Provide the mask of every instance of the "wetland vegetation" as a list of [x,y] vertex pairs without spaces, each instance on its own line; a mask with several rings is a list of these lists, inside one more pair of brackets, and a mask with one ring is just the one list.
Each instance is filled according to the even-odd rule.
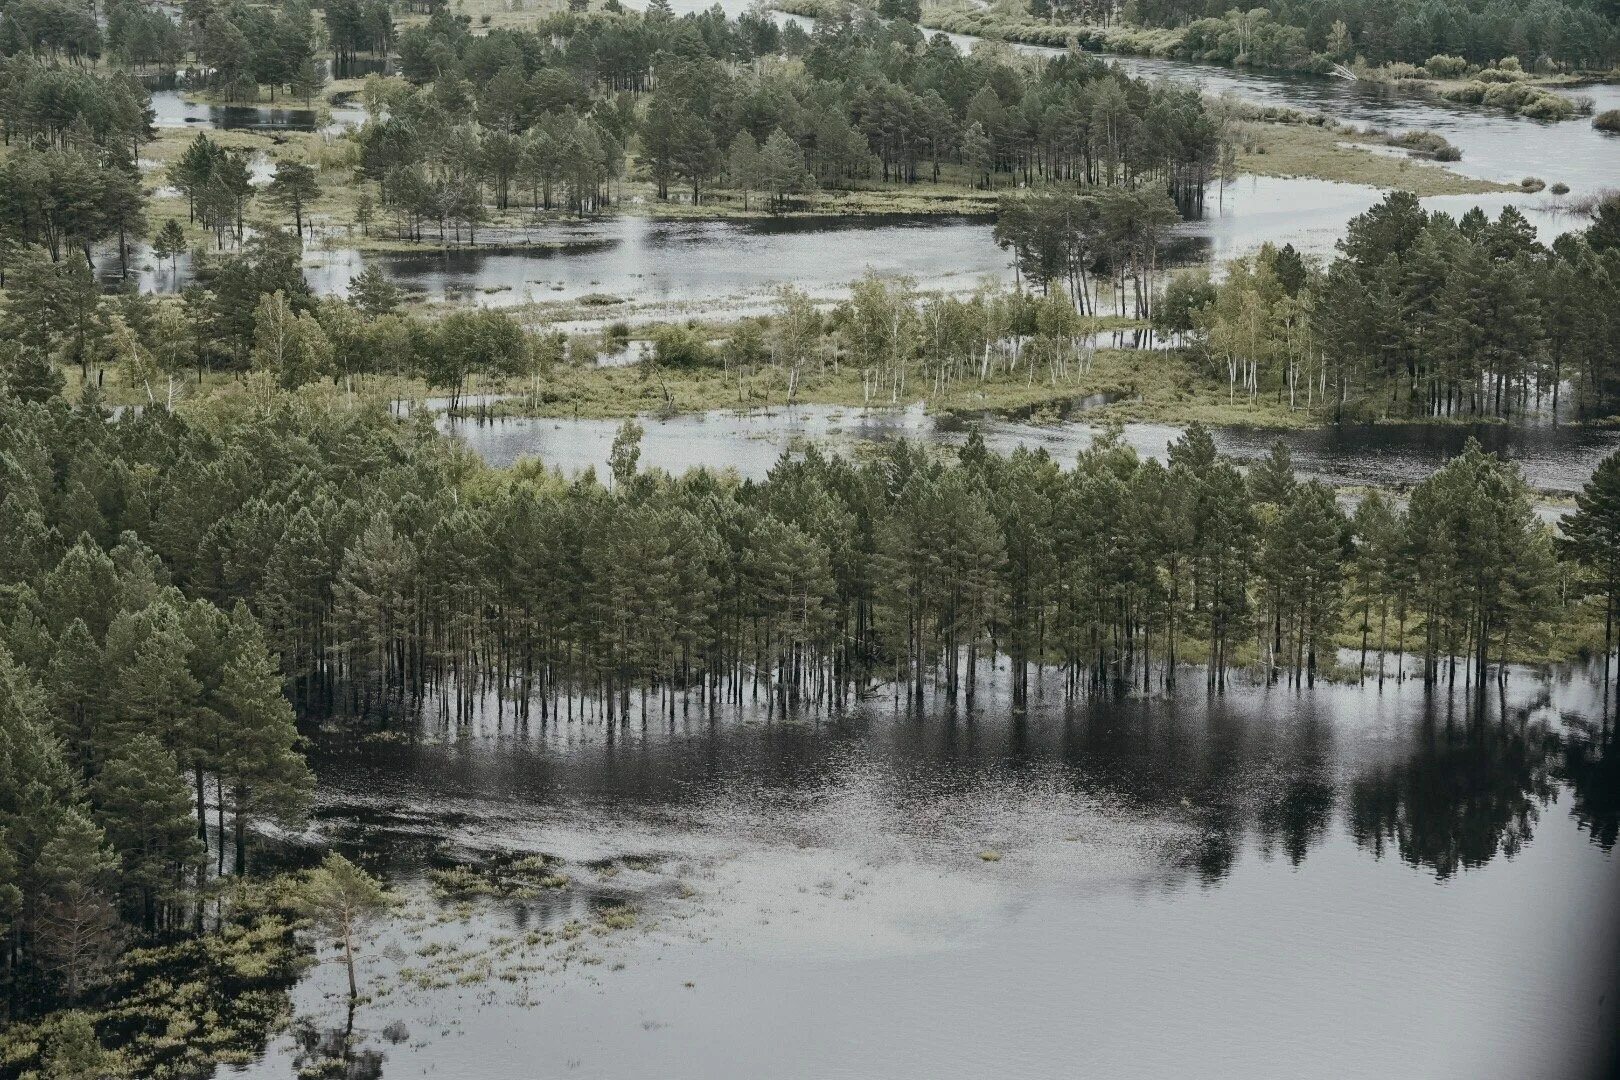
[[[523,2],[0,2],[0,1077],[380,1077],[386,1070],[772,1075],[793,1067],[933,1077],[1005,1070],[1257,1074],[1590,1075],[1620,1057],[1613,983],[1620,551],[1620,209],[1610,115],[1570,91],[1617,59],[1613,11],[1591,3],[1276,3],[1247,12],[1161,1],[804,8],[808,14]],[[1038,1021],[971,1044],[984,996],[1017,984]],[[407,288],[411,258],[450,281],[431,302]],[[859,1032],[866,1060],[797,1038]],[[683,277],[659,307],[640,307],[656,272]],[[1179,1038],[1145,1047],[1140,1016],[1160,1016]],[[1080,1046],[1065,1015],[1077,1001],[1098,1020]],[[1506,1025],[1495,1008],[1511,992],[1538,1003]]]

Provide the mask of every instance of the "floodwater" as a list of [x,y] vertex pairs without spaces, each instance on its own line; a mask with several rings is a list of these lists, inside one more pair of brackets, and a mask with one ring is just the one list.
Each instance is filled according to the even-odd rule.
[[322,130],[335,135],[347,126],[361,124],[367,119],[364,108],[352,102],[352,94],[335,100],[330,108],[331,120],[325,127],[320,127],[318,111],[310,107],[273,104],[248,104],[214,105],[190,100],[183,91],[169,86],[151,90],[151,104],[155,114],[154,126],[161,128],[185,127],[200,130],[312,131]]
[[[906,438],[944,446],[961,445],[976,426],[992,449],[1005,453],[1017,447],[1041,448],[1066,465],[1104,433],[1104,427],[1080,419],[1037,424],[991,416],[972,418],[933,415],[917,403],[898,409],[808,405],[741,412],[715,411],[662,418],[643,416],[643,460],[677,474],[691,468],[732,469],[745,478],[762,479],[781,455],[813,445],[836,452],[853,452],[862,445]],[[1399,423],[1327,427],[1293,431],[1222,426],[1211,431],[1219,449],[1243,463],[1264,457],[1278,438],[1289,446],[1297,472],[1339,485],[1406,486],[1420,481],[1461,450],[1469,437],[1519,465],[1533,489],[1556,494],[1573,494],[1583,486],[1602,459],[1620,448],[1620,430],[1560,424],[1451,424]],[[489,463],[505,466],[522,457],[535,458],[572,476],[592,467],[604,476],[618,421],[559,418],[462,419],[440,416],[440,428],[458,437]],[[1127,423],[1118,428],[1121,439],[1145,458],[1164,459],[1167,445],[1182,434],[1183,427],[1158,423]]]
[[[335,236],[306,256],[306,275],[317,292],[342,296],[367,262],[378,264],[421,299],[491,305],[570,303],[586,298],[627,302],[601,308],[604,318],[643,322],[687,315],[713,316],[769,311],[773,290],[792,283],[826,299],[838,296],[867,268],[888,276],[908,275],[926,289],[966,292],[985,280],[1012,281],[1010,257],[993,244],[991,220],[973,217],[877,215],[857,218],[799,218],[781,221],[664,221],[637,216],[482,233],[486,247],[362,254]],[[1463,161],[1448,165],[1466,175],[1512,183],[1530,175],[1571,186],[1571,199],[1620,182],[1620,139],[1594,131],[1586,119],[1549,124],[1340,80],[1270,75],[1183,62],[1116,57],[1131,73],[1195,83],[1211,94],[1231,93],[1251,102],[1326,112],[1341,121],[1399,131],[1426,128],[1439,131],[1464,151]],[[1372,187],[1307,179],[1246,176],[1229,185],[1211,185],[1203,217],[1182,224],[1166,248],[1169,263],[1218,262],[1256,250],[1262,243],[1290,243],[1306,254],[1330,259],[1347,222],[1383,197]],[[312,130],[317,121],[313,110],[206,106],[187,103],[175,90],[154,93],[160,125],[291,127]],[[1494,216],[1510,204],[1523,210],[1545,241],[1588,223],[1556,195],[1506,192],[1425,199],[1426,208],[1458,215],[1478,205]],[[140,287],[147,291],[176,291],[190,279],[185,259],[173,270],[141,258]],[[1620,85],[1603,85],[1573,91],[1593,97],[1600,109],[1620,106]],[[332,130],[364,120],[364,109],[345,101],[334,110]]]
[[[361,980],[374,999],[357,1011],[351,1076],[798,1078],[1294,1077],[1596,1080],[1620,1051],[1620,864],[1615,854],[1619,751],[1600,685],[1580,672],[1516,673],[1478,721],[1414,681],[1287,690],[1243,686],[1211,699],[1194,673],[1180,696],[1062,702],[1056,681],[1021,719],[998,703],[1000,671],[974,713],[910,713],[882,695],[838,718],[725,713],[607,727],[593,720],[519,729],[490,715],[463,729],[430,717],[398,739],[316,738],[320,835],[389,876],[408,902],[362,950]],[[429,868],[534,853],[558,857],[571,884],[533,899],[478,900],[463,908],[433,898],[423,876]],[[317,966],[292,993],[296,1013],[315,1031],[344,1025],[341,964]],[[306,1045],[290,1035],[276,1038],[260,1061],[220,1076],[288,1077]],[[597,921],[620,904],[635,909],[635,927],[613,930]]]
[[[686,316],[727,317],[771,311],[775,291],[790,284],[822,299],[837,299],[867,268],[885,277],[909,276],[921,289],[965,294],[985,282],[1012,284],[1011,255],[995,245],[988,217],[937,215],[885,215],[742,220],[669,220],[627,215],[588,222],[537,225],[530,229],[480,232],[486,246],[364,253],[337,240],[305,252],[305,277],[318,294],[343,296],[367,264],[375,263],[419,300],[496,306],[598,303],[602,319],[642,322]],[[1166,245],[1165,261],[1180,264],[1218,262],[1254,251],[1263,243],[1291,243],[1303,253],[1329,260],[1347,222],[1382,197],[1375,188],[1311,180],[1245,176],[1210,196],[1204,217],[1180,225]],[[1505,193],[1428,199],[1425,206],[1457,215],[1476,205],[1494,215],[1507,205],[1519,205],[1545,241],[1589,222],[1557,210],[1550,201]],[[142,292],[176,292],[191,279],[186,258],[176,271],[141,257],[136,272]]]

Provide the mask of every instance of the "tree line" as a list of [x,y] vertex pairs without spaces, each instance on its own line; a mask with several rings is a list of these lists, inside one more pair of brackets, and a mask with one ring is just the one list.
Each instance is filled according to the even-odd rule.
[[[1127,10],[1131,20],[1151,27],[1184,27],[1199,47],[1221,54],[1216,58],[1240,62],[1256,53],[1255,43],[1277,35],[1272,26],[1291,36],[1295,48],[1345,62],[1359,56],[1372,63],[1399,61],[1419,65],[1437,54],[1457,56],[1482,65],[1508,56],[1593,69],[1612,65],[1620,54],[1620,29],[1613,6],[1598,0],[1538,0],[1527,5],[1475,0],[1273,0],[1234,13],[1223,0],[1131,0]],[[1060,4],[1047,4],[1050,11],[1060,10]]]
[[[32,441],[39,428],[13,428],[7,406],[5,450],[0,456],[8,540],[20,546],[0,571],[0,873],[0,978],[7,1014],[30,1014],[80,999],[106,977],[125,948],[201,928],[204,908],[226,876],[246,870],[252,842],[250,821],[298,822],[311,783],[278,667],[259,622],[243,604],[228,610],[180,591],[157,555],[131,528],[115,536],[59,516],[58,450]],[[84,414],[77,422],[101,426],[103,420]]]
[[1426,211],[1408,193],[1394,193],[1350,223],[1336,258],[1324,268],[1302,258],[1289,246],[1233,262],[1219,284],[1200,271],[1171,281],[1155,312],[1160,328],[1184,336],[1227,380],[1233,396],[1271,394],[1293,406],[1327,411],[1336,421],[1390,415],[1422,417],[1521,416],[1545,406],[1557,411],[1563,386],[1573,385],[1579,411],[1603,416],[1615,409],[1620,371],[1620,199],[1601,204],[1592,225],[1543,245],[1522,213],[1507,206],[1493,222],[1477,207],[1458,218]]
[[[137,0],[115,0],[105,6],[105,23],[98,22],[94,8],[64,0],[14,0],[0,9],[0,55],[87,67],[105,59],[131,70],[173,74],[183,68],[191,85],[216,91],[233,100],[256,101],[263,86],[273,99],[281,89],[307,101],[324,82],[326,75],[318,56],[322,38],[309,5],[298,0],[277,6],[210,0],[186,0],[175,15]],[[337,30],[332,39],[335,54],[346,59],[359,47],[385,48],[392,39],[392,22],[385,5],[330,5],[326,19]]]
[[48,403],[13,407],[8,437],[51,447],[67,469],[30,513],[9,502],[7,534],[37,537],[12,555],[18,580],[47,574],[75,549],[63,532],[115,540],[133,524],[182,593],[226,610],[242,605],[264,624],[300,707],[361,713],[400,711],[434,694],[463,712],[492,689],[520,715],[571,716],[588,706],[619,717],[652,709],[758,700],[836,706],[885,682],[915,699],[932,686],[953,699],[973,696],[981,659],[1010,657],[1015,701],[1046,673],[1060,673],[1070,692],[1174,686],[1187,662],[1205,662],[1208,685],[1223,688],[1233,668],[1253,668],[1265,679],[1310,683],[1349,636],[1362,650],[1362,671],[1395,674],[1416,654],[1423,679],[1483,686],[1506,659],[1543,648],[1550,624],[1577,617],[1577,563],[1561,562],[1517,469],[1473,446],[1412,491],[1405,507],[1375,492],[1348,515],[1326,485],[1295,479],[1283,449],[1246,474],[1216,453],[1210,434],[1196,426],[1172,445],[1166,462],[1146,461],[1106,437],[1067,470],[1041,452],[992,455],[975,436],[951,464],[903,443],[862,465],[815,453],[781,461],[766,482],[741,484],[701,470],[678,478],[638,469],[639,429],[627,423],[614,447],[609,477],[565,480],[534,466],[488,471],[422,421],[405,423],[380,410],[315,408],[262,392],[206,408],[106,418]]
[[384,205],[399,215],[401,232],[416,236],[423,221],[475,227],[487,203],[550,208],[558,195],[576,212],[600,205],[631,157],[662,199],[683,188],[696,203],[712,188],[762,196],[772,208],[819,188],[846,188],[874,182],[940,181],[948,167],[971,187],[1063,181],[1109,186],[1161,188],[1196,203],[1217,159],[1220,134],[1196,91],[1134,80],[1096,60],[1070,56],[1041,61],[1009,54],[964,56],[942,37],[926,40],[913,24],[853,16],[824,22],[811,35],[746,14],[731,22],[714,12],[677,17],[654,12],[555,16],[532,32],[497,30],[475,35],[466,22],[441,11],[400,37],[401,68],[413,88],[388,95],[386,114],[359,131],[363,172],[380,186]]

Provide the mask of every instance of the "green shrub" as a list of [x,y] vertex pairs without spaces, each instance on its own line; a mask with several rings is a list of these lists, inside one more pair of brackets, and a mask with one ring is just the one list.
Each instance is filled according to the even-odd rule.
[[1436,54],[1425,61],[1424,68],[1429,75],[1436,78],[1452,79],[1462,77],[1467,71],[1469,66],[1466,60],[1460,57],[1443,54]]
[[1620,109],[1614,109],[1603,112],[1592,119],[1592,126],[1598,130],[1607,133],[1620,135]]

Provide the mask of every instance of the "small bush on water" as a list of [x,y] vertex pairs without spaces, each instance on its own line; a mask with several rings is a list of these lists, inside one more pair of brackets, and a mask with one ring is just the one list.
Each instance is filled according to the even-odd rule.
[[1592,126],[1598,130],[1606,133],[1620,135],[1620,109],[1612,109],[1599,114],[1592,119]]
[[543,889],[562,889],[569,886],[570,878],[554,869],[559,861],[544,855],[531,855],[515,858],[497,858],[478,865],[459,864],[455,866],[430,870],[428,875],[436,897],[446,900],[465,900],[482,897],[526,898],[536,896]]
[[600,920],[602,925],[610,929],[628,929],[634,927],[636,920],[636,914],[634,910],[627,907],[621,907],[607,913]]

